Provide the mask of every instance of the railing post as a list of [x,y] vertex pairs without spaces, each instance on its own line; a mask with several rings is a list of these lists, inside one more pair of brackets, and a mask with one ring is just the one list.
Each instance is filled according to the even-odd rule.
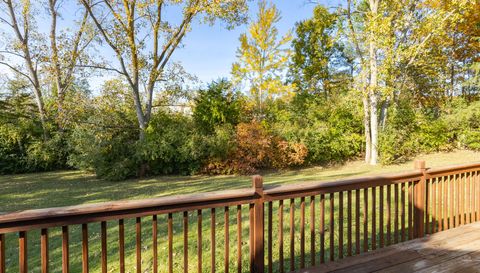
[[426,207],[425,202],[427,193],[426,190],[426,165],[425,161],[421,160],[416,160],[414,163],[414,169],[422,171],[422,177],[414,186],[414,238],[419,238],[424,236],[425,220],[425,209]]
[[253,233],[253,252],[253,273],[264,273],[264,210],[263,187],[263,178],[259,175],[255,175],[252,179],[253,188],[255,192],[256,198],[254,204],[254,210]]

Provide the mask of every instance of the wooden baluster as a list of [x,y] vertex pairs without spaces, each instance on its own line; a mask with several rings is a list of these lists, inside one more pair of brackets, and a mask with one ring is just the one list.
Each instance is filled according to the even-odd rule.
[[198,273],[202,273],[202,264],[203,266],[202,259],[202,214],[202,210],[200,209],[198,210],[197,211],[197,237],[198,235],[197,242],[197,269]]
[[[240,273],[242,272],[242,222],[241,205],[238,205],[237,208],[237,272]],[[198,272],[201,273],[201,271]]]
[[88,273],[89,271],[89,259],[88,252],[89,254],[88,239],[88,224],[82,224],[82,273]]
[[[216,240],[215,235],[216,237],[215,229],[216,223],[216,219],[215,212],[216,214],[215,208],[211,208],[211,272],[214,273],[216,269],[215,263],[216,245]],[[252,226],[250,226],[250,233],[252,233]]]
[[310,200],[310,255],[311,253],[310,260],[310,265],[313,266],[315,265],[315,258],[316,254],[315,247],[315,197],[311,195]]
[[0,234],[0,273],[6,273],[6,267],[5,262],[6,264],[5,253],[5,242],[6,244],[5,238],[5,234]]
[[158,272],[158,226],[157,215],[153,215],[152,218],[152,241],[153,261],[153,272],[156,273]]
[[294,210],[295,212],[294,198],[290,199],[290,271],[294,271],[295,269],[295,261],[294,242],[295,238],[294,237],[294,229],[295,231],[294,222]]
[[458,213],[459,219],[459,224],[460,226],[465,224],[465,198],[466,200],[465,193],[465,175],[459,174],[458,185],[459,189],[458,194],[459,194],[458,198],[460,206],[459,209],[459,215]]
[[119,256],[120,272],[123,273],[125,272],[125,252],[124,233],[124,221],[125,220],[121,219],[119,221]]
[[387,186],[387,231],[386,240],[387,240],[386,244],[387,246],[391,245],[391,216],[392,218],[391,209],[391,193],[392,189],[390,184],[388,185]]
[[102,273],[107,273],[107,238],[106,223],[107,222],[103,221],[101,223],[101,261]]
[[168,216],[167,225],[168,225],[167,229],[168,243],[168,271],[169,273],[173,273],[173,217],[172,213],[169,213]]
[[379,198],[380,203],[379,206],[379,228],[380,238],[379,236],[380,242],[380,248],[383,248],[384,246],[384,186],[380,186],[379,189],[380,193]]
[[376,248],[376,188],[374,187],[372,187],[372,217],[371,230],[371,234],[372,250],[375,250]]
[[394,187],[394,205],[395,209],[394,222],[394,242],[395,244],[399,242],[399,186],[400,188],[399,184],[395,184]]
[[459,176],[461,175],[455,175],[454,182],[454,191],[455,193],[454,202],[456,206],[455,208],[454,217],[455,220],[454,227],[459,227],[460,225],[460,198],[460,191],[461,193],[460,186],[460,181]]
[[367,188],[363,190],[364,195],[363,206],[363,232],[364,230],[363,237],[363,251],[366,252],[368,251],[368,188]]
[[444,177],[442,177],[442,185],[443,189],[442,191],[443,201],[443,205],[442,209],[443,213],[442,212],[443,218],[443,223],[442,230],[448,230],[448,226],[449,216],[448,212],[449,208],[448,203],[448,179],[447,179]]
[[471,174],[469,171],[466,175],[466,217],[466,224],[470,224],[472,222],[471,217],[472,208],[471,210],[472,199],[473,197],[471,193]]
[[407,193],[406,189],[404,188],[408,187],[408,181],[407,183],[403,183],[401,186],[401,202],[400,206],[401,224],[401,241],[404,242],[406,237],[405,234],[405,205],[406,207],[405,197]]
[[349,191],[347,193],[347,254],[348,256],[352,256],[352,210],[352,193],[353,192]]
[[329,210],[330,208],[329,215],[329,222],[330,228],[329,233],[330,249],[330,261],[334,261],[334,248],[335,244],[334,239],[334,199],[334,193],[330,193],[330,203]]
[[62,229],[62,272],[64,273],[68,273],[69,271],[69,241],[68,226],[63,226]]
[[[432,234],[436,232],[437,216],[436,211],[437,197],[436,199],[437,191],[437,185],[435,179],[430,179],[430,188],[429,192],[431,197],[430,207],[431,215],[431,226],[429,225],[426,226],[427,230],[426,229],[427,234]],[[428,221],[429,217],[427,214],[427,219]],[[427,201],[427,208],[429,203]]]
[[437,229],[438,231],[442,231],[443,229],[443,223],[444,219],[443,208],[444,204],[443,203],[443,199],[442,197],[444,196],[443,189],[443,181],[442,179],[437,177],[436,179],[437,187],[437,210],[436,215],[438,220],[437,223]]
[[305,197],[301,197],[300,210],[301,210],[300,217],[300,268],[304,268],[305,266]]
[[454,180],[450,175],[448,178],[450,188],[449,191],[449,229],[453,228],[454,226],[454,207],[455,209],[454,200]]
[[254,224],[254,206],[255,205],[251,204],[249,206],[249,244],[250,264],[250,272],[253,272],[254,270]]
[[142,264],[141,259],[141,219],[142,218],[138,217],[136,219],[136,271],[137,273],[141,273],[142,272],[141,267]]
[[183,265],[184,273],[188,273],[188,213],[189,212],[185,211],[183,213],[183,259],[184,263]]
[[283,213],[284,207],[283,200],[280,200],[279,203],[279,229],[279,267],[280,273],[284,273],[284,245],[283,226],[284,228],[283,219]]
[[320,263],[325,263],[325,198],[324,194],[320,194],[320,223],[319,227],[320,237]]
[[41,272],[44,273],[48,273],[49,271],[49,260],[48,241],[48,230],[46,229],[41,229]]
[[268,272],[271,273],[273,272],[273,257],[272,253],[273,241],[272,243],[273,237],[273,229],[272,225],[273,225],[272,221],[273,215],[273,204],[272,202],[268,202],[268,222],[267,220],[268,228],[268,232],[267,230],[268,236],[267,254],[268,264]]
[[414,230],[413,229],[413,202],[414,204],[413,195],[413,182],[409,182],[407,183],[408,189],[408,214],[407,212],[408,220],[408,238],[409,240],[413,239]]
[[224,261],[225,273],[228,273],[229,271],[229,248],[230,250],[229,243],[229,207],[225,207],[224,210],[224,221],[225,235],[224,233],[225,239],[225,246]]
[[360,242],[360,203],[360,190],[358,189],[356,190],[355,191],[355,234],[356,232],[355,238],[355,242],[356,246],[355,248],[356,254],[360,254],[361,243]]
[[343,257],[343,220],[344,222],[343,215],[343,192],[339,192],[339,202],[338,200],[339,206],[339,216],[338,221],[339,225],[339,232],[338,249],[338,253],[339,259],[342,259]]
[[27,243],[27,232],[23,231],[22,231],[20,232],[19,233],[19,272],[22,273],[26,273],[28,272]]

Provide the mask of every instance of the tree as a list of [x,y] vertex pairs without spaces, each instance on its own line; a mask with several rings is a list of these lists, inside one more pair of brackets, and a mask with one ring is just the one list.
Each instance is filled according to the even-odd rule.
[[206,133],[213,133],[216,126],[226,124],[236,125],[240,122],[240,118],[242,103],[242,98],[241,94],[233,90],[232,85],[227,79],[220,79],[209,84],[207,90],[199,90],[198,94],[194,100],[195,105],[193,111],[193,118],[196,124]]
[[50,54],[48,54],[50,72],[55,83],[57,111],[57,123],[60,130],[63,130],[64,124],[67,118],[67,115],[64,108],[65,95],[69,88],[71,88],[76,70],[82,67],[78,65],[85,61],[86,57],[84,52],[95,36],[88,24],[88,13],[86,9],[83,10],[77,31],[63,31],[58,34],[57,25],[58,19],[62,2],[58,0],[48,0],[48,10],[50,17],[50,32],[49,36],[50,44]]
[[263,116],[263,103],[265,99],[283,95],[291,90],[291,86],[283,84],[281,74],[287,66],[291,51],[285,47],[292,39],[290,32],[279,38],[278,30],[275,25],[280,19],[280,13],[274,4],[267,5],[266,1],[259,1],[259,9],[256,20],[250,23],[248,33],[245,33],[240,36],[240,46],[237,52],[238,62],[234,63],[232,67],[232,74],[236,82],[240,82],[245,78],[248,82],[251,96],[253,97],[259,113],[260,118]]
[[[88,12],[105,43],[112,49],[119,65],[114,67],[112,64],[89,64],[93,67],[116,72],[124,77],[130,87],[140,131],[139,138],[144,139],[144,133],[149,124],[152,113],[152,109],[157,83],[165,80],[164,74],[173,52],[179,47],[185,35],[191,30],[193,18],[197,18],[210,23],[214,23],[216,19],[222,20],[232,27],[245,21],[245,15],[247,7],[246,0],[184,0],[169,2],[161,0],[149,1],[132,0],[128,1],[114,1],[104,0],[96,2],[88,0],[80,0]],[[182,11],[181,23],[176,25],[166,19],[165,15],[167,7],[174,8],[170,6],[175,6]],[[145,91],[141,92],[143,86]]]
[[293,52],[289,69],[289,77],[299,91],[304,92],[324,94],[326,97],[335,90],[339,89],[349,81],[351,69],[349,57],[345,54],[343,46],[340,43],[338,33],[339,16],[334,13],[330,13],[323,5],[319,5],[314,8],[313,18],[308,19],[297,23],[295,28],[296,36],[292,42]]
[[[41,41],[39,33],[35,31],[35,24],[32,4],[28,0],[19,2],[10,0],[3,0],[0,7],[6,11],[4,16],[0,16],[0,23],[8,27],[13,33],[14,39],[5,41],[5,47],[0,50],[0,64],[6,66],[14,72],[28,80],[31,85],[34,94],[38,112],[44,133],[44,138],[47,138],[46,119],[47,120],[41,84],[41,76],[39,72],[39,65],[42,59],[44,52],[42,52]],[[9,37],[8,33],[2,33],[2,37]],[[11,60],[21,60],[20,63]]]

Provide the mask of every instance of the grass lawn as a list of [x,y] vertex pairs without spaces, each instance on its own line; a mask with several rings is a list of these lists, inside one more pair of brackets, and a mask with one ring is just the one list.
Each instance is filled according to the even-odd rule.
[[[0,212],[8,212],[20,210],[82,204],[124,199],[138,199],[159,196],[251,187],[250,176],[165,176],[114,182],[96,179],[94,175],[78,171],[59,171],[43,173],[0,176]],[[350,177],[410,170],[414,167],[412,161],[397,165],[387,166],[369,166],[359,160],[330,168],[315,167],[296,170],[264,174],[265,184],[279,184],[309,181],[335,180]],[[427,160],[427,167],[442,166],[480,161],[480,153],[468,151],[457,151],[450,153],[440,153],[424,155],[417,158]],[[174,264],[175,272],[183,271],[183,239],[181,214],[174,214]],[[118,272],[118,228],[116,222],[108,222],[109,272]],[[152,264],[151,245],[151,218],[142,218],[142,240],[143,244],[142,267],[144,272],[148,271]],[[80,228],[75,226],[70,229],[71,272],[79,272],[81,268]],[[189,212],[189,270],[196,272],[197,257],[196,243],[197,239],[196,212]],[[61,254],[60,228],[50,229],[50,258],[52,272],[60,272]],[[91,272],[98,272],[100,259],[99,224],[89,224],[90,234]],[[125,239],[127,250],[127,268],[134,273],[135,263],[135,234],[134,219],[126,221]],[[203,272],[210,272],[210,211],[203,211]],[[223,271],[224,224],[224,210],[217,210],[216,220],[217,224],[216,240],[217,244],[217,271]],[[161,272],[166,272],[167,251],[166,238],[166,216],[159,216],[159,262]],[[39,272],[39,231],[29,232],[29,267],[32,272]],[[18,272],[18,251],[15,234],[7,234],[7,272]],[[230,267],[233,272],[236,265],[236,208],[230,208]],[[248,265],[248,212],[245,206],[242,210],[242,233],[243,243],[242,254],[244,266]],[[288,203],[286,200],[284,215],[285,258],[289,257],[288,240]],[[274,206],[274,234],[278,235],[278,201]],[[310,234],[306,231],[306,256],[309,257]],[[274,241],[274,262],[277,267],[278,252],[277,247],[278,242]],[[336,231],[326,230],[326,243],[328,252],[329,232],[333,232],[334,238],[338,240]],[[309,199],[307,199],[306,211],[307,231],[309,227]],[[297,237],[299,243],[299,213],[296,212]],[[298,265],[299,246],[295,249],[296,263]],[[315,243],[317,257],[319,248],[318,238]],[[298,209],[300,204],[296,199],[295,204]],[[285,265],[288,269],[288,258]],[[244,271],[248,271],[248,267],[244,267]],[[328,211],[328,202],[325,210]],[[316,200],[318,209],[318,197]]]

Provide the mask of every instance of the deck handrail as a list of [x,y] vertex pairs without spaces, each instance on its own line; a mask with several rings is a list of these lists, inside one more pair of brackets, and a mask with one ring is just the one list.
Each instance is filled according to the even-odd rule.
[[[424,161],[415,161],[415,170],[392,174],[378,175],[329,181],[318,181],[281,185],[264,185],[262,176],[253,176],[251,188],[160,197],[140,200],[126,200],[62,207],[19,211],[0,215],[0,273],[5,273],[5,234],[19,232],[20,251],[19,256],[20,272],[27,272],[26,253],[26,232],[40,228],[42,236],[42,272],[48,273],[48,228],[62,227],[62,249],[64,272],[68,272],[68,226],[82,225],[82,234],[88,238],[87,224],[98,222],[102,223],[102,254],[106,255],[106,221],[118,220],[123,229],[123,219],[137,218],[137,255],[141,244],[138,240],[138,232],[141,232],[140,217],[152,216],[156,228],[156,215],[168,215],[169,223],[169,273],[172,269],[172,214],[183,212],[185,234],[188,222],[188,211],[197,211],[200,225],[202,210],[212,209],[212,240],[214,240],[215,228],[214,224],[215,208],[225,208],[225,219],[228,219],[229,207],[237,207],[238,240],[242,241],[241,228],[241,205],[248,205],[250,209],[249,241],[250,247],[250,271],[263,273],[266,268],[264,261],[267,256],[268,271],[272,272],[272,214],[274,201],[279,203],[278,215],[281,227],[279,236],[283,237],[283,200],[290,201],[290,247],[293,254],[295,223],[295,199],[300,199],[301,262],[300,267],[305,268],[305,216],[306,198],[310,197],[310,222],[315,224],[315,196],[320,196],[320,235],[324,238],[326,214],[329,214],[330,260],[344,257],[343,223],[347,219],[347,256],[352,255],[353,243],[352,236],[355,236],[356,254],[360,253],[360,215],[363,215],[363,252],[377,247],[376,228],[380,229],[380,247],[384,247],[384,217],[387,217],[387,244],[399,239],[403,240],[421,237],[429,233],[458,226],[464,222],[480,220],[480,163],[475,163],[427,169]],[[334,221],[338,221],[338,232],[340,248],[334,253]],[[380,211],[388,210],[387,216],[379,215],[379,224],[376,219],[376,201],[380,202]],[[83,268],[88,268],[88,246],[85,251]],[[295,270],[295,256],[290,256],[290,270]],[[390,222],[393,214],[391,204],[395,204],[394,223]],[[327,251],[322,248],[320,262],[325,262],[323,258]],[[395,226],[394,230],[396,239],[392,241],[391,225]],[[329,211],[325,211],[326,199],[330,200]],[[369,216],[369,202],[372,202],[371,223]],[[279,256],[282,272],[284,263],[283,256]],[[102,257],[102,270],[106,265],[106,257]],[[438,221],[437,216],[439,210],[445,210]],[[347,205],[347,217],[343,215],[345,202]],[[315,238],[315,229],[311,226],[311,237]],[[315,265],[315,257],[311,256],[311,263]],[[137,266],[141,266],[141,260],[137,257]],[[315,242],[310,246],[314,254]],[[183,258],[188,265],[186,251]],[[338,204],[339,215],[334,214]],[[225,251],[228,260],[228,242]],[[230,226],[225,222],[226,233]],[[390,199],[394,189],[394,200]],[[241,254],[241,243],[237,252]],[[441,193],[448,193],[448,199]],[[238,268],[242,267],[240,257]],[[284,252],[282,244],[279,252]],[[459,198],[468,198],[465,202]],[[184,243],[189,243],[186,236]],[[369,224],[372,229],[370,237]],[[88,244],[84,238],[83,245]],[[325,241],[321,239],[322,247]],[[360,191],[364,194],[360,198]]]

